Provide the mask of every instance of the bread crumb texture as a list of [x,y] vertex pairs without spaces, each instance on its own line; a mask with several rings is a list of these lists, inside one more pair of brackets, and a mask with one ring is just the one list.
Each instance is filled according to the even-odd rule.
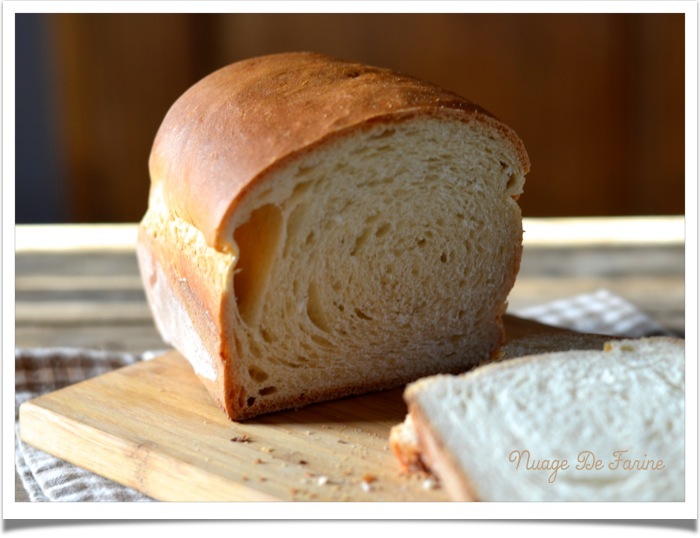
[[[460,123],[425,119],[407,122],[391,128],[379,127],[310,155],[274,178],[275,190],[262,187],[250,195],[250,206],[234,234],[238,254],[230,304],[242,356],[249,357],[245,385],[256,401],[273,398],[285,399],[312,389],[333,391],[338,386],[392,386],[430,372],[460,370],[488,357],[499,341],[499,318],[519,264],[521,235],[520,212],[512,196],[523,182],[512,183],[512,166],[501,163],[497,145],[476,128],[473,132]],[[491,151],[468,151],[468,147],[491,147]],[[464,140],[468,133],[477,140]]]
[[610,341],[600,350],[558,352],[507,360],[482,367],[462,376],[435,376],[410,385],[405,393],[410,405],[419,410],[428,425],[417,434],[432,439],[431,467],[451,476],[465,477],[479,501],[683,501],[685,494],[685,364],[683,339],[653,337],[643,339]]

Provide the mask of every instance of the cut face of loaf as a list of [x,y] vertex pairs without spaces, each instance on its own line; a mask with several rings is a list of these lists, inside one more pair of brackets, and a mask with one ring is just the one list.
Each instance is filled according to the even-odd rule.
[[[413,103],[388,107],[338,131],[319,128],[319,139],[275,160],[238,187],[216,224],[210,226],[209,213],[176,195],[184,180],[168,179],[162,140],[156,143],[152,165],[153,180],[148,211],[141,224],[138,253],[149,298],[160,333],[182,352],[231,418],[239,420],[267,412],[400,385],[432,373],[462,371],[490,357],[504,340],[501,317],[519,266],[522,240],[521,213],[515,200],[522,190],[526,168],[522,149],[505,135],[508,129],[484,114]],[[237,151],[236,146],[214,129],[215,155]],[[285,129],[294,129],[298,119],[291,107]],[[326,67],[324,77],[337,63],[312,55]],[[320,114],[302,121],[326,123],[329,119]],[[202,189],[203,206],[210,201],[209,186]],[[217,212],[218,198],[211,200],[212,212]],[[368,86],[357,88],[361,97]],[[301,88],[308,77],[299,77]]]
[[685,494],[684,342],[680,339],[659,337],[608,342],[602,351],[585,350],[548,353],[518,358],[483,366],[461,376],[433,376],[409,385],[405,393],[410,419],[403,425],[415,431],[401,433],[408,440],[414,435],[423,462],[439,477],[453,500],[510,501],[683,501]]

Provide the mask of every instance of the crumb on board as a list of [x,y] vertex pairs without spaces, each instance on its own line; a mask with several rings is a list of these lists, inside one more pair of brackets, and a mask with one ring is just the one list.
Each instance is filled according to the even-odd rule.
[[298,462],[299,465],[306,465],[309,463],[306,460],[300,459]]
[[439,483],[435,477],[430,476],[424,480],[422,484],[422,488],[425,490],[429,490],[438,489],[439,487]]
[[374,484],[378,479],[376,476],[370,473],[366,473],[362,476],[361,487],[364,492],[370,492],[374,488]]
[[326,476],[319,476],[317,480],[317,484],[320,486],[326,485],[329,481],[328,477]]
[[262,459],[258,458],[255,458],[253,461],[254,464],[260,464],[264,463]]
[[249,443],[252,441],[250,437],[246,434],[242,434],[244,435],[237,435],[231,438],[230,440],[231,442],[244,443]]

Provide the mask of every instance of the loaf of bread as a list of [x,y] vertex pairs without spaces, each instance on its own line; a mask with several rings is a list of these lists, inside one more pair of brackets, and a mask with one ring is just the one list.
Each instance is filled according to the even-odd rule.
[[244,60],[216,71],[187,90],[169,110],[157,134],[149,161],[151,180],[149,207],[139,227],[137,252],[149,304],[161,335],[185,356],[221,407],[234,421],[347,395],[394,387],[430,374],[463,371],[493,355],[503,342],[502,317],[521,259],[522,219],[517,203],[530,164],[522,142],[509,127],[466,99],[428,83],[388,70],[337,60],[313,53],[286,53]]
[[571,350],[510,359],[483,366],[458,376],[436,375],[408,385],[404,395],[410,412],[406,422],[393,433],[396,442],[406,442],[405,455],[437,476],[454,501],[683,501],[685,496],[685,423],[684,340],[666,336],[630,340],[624,339],[607,342],[603,350]]

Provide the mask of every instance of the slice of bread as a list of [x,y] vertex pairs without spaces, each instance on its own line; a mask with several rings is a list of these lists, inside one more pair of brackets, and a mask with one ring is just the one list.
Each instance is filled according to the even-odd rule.
[[404,394],[422,462],[439,478],[453,500],[470,501],[682,501],[685,495],[684,414],[684,340],[664,336],[633,340],[623,339],[607,342],[603,350],[581,350],[547,353],[495,362],[459,376],[438,375],[423,379],[408,386]]
[[[489,363],[531,355],[560,351],[579,350],[603,350],[606,343],[617,338],[612,336],[587,333],[578,333],[567,330],[541,324],[532,320],[506,315],[504,318],[507,331],[507,343],[495,354],[488,360],[478,366],[483,366]],[[389,440],[390,446],[403,472],[431,472],[423,459],[418,438],[411,416],[407,415],[403,422],[391,428]],[[520,336],[527,333],[531,333],[527,336]],[[511,339],[512,334],[517,336]]]
[[158,329],[189,361],[221,407],[235,420],[342,396],[393,387],[438,372],[459,373],[492,356],[504,340],[502,315],[521,262],[522,220],[517,202],[530,164],[522,142],[508,126],[462,97],[402,74],[309,53],[289,53],[251,59],[225,67],[192,86],[170,109],[157,134],[150,160],[151,186],[148,210],[140,225],[137,250],[146,292]]

